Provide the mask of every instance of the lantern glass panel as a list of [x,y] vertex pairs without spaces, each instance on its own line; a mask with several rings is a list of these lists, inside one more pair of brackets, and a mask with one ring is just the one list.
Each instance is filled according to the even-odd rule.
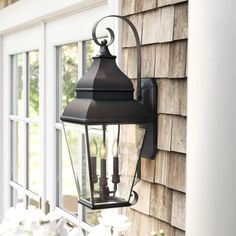
[[91,189],[89,175],[89,167],[87,155],[86,134],[86,130],[84,125],[70,123],[64,122],[63,125],[67,144],[74,177],[78,193],[79,196],[84,199],[90,203],[91,203]]
[[[117,207],[128,206],[132,200],[132,190],[137,174],[137,167],[145,133],[144,125],[133,124],[95,125],[81,125],[68,123],[64,123],[65,132],[71,158],[72,168],[77,186],[79,195],[79,202],[93,209],[97,209],[111,207]],[[74,139],[78,140],[80,136],[80,143],[78,146],[78,142],[74,142]]]

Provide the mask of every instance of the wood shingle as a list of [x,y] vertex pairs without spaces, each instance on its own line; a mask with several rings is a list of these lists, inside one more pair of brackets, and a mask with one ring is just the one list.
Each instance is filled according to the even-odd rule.
[[155,180],[154,178],[155,183],[160,183],[158,184],[165,185],[166,187],[167,182],[167,178],[168,168],[169,170],[168,166],[169,152],[164,151],[160,150],[159,149],[156,159],[156,161],[155,166],[156,164],[155,171]]
[[123,50],[126,55],[124,57],[125,60],[127,60],[127,64],[122,63],[124,64],[123,67],[123,71],[127,73],[125,74],[130,78],[135,78],[137,77],[137,73],[136,56],[136,48],[127,48],[123,49]]
[[180,229],[185,230],[185,197],[186,199],[185,194],[180,192],[175,191],[174,190],[173,195],[172,211],[171,224],[174,226]]
[[174,236],[185,236],[185,232],[183,230],[175,229],[175,233]]
[[158,143],[157,145],[158,149],[163,150],[170,151],[171,145],[172,126],[173,117],[170,115],[159,114],[158,117]]
[[158,151],[158,153],[155,165],[156,165],[155,170],[155,177],[154,181],[159,184],[163,185],[171,189],[177,190],[180,191],[185,192],[186,184],[186,159],[185,154],[163,151]]
[[159,221],[159,229],[162,229],[164,231],[165,235],[166,236],[174,236],[174,228],[169,224],[165,222],[161,221]]
[[186,2],[188,0],[158,0],[158,2],[157,6],[159,7],[168,6],[166,5],[171,5],[182,2]]
[[132,208],[147,215],[149,215],[150,207],[150,201],[151,187],[151,183],[150,183],[146,181],[140,181],[135,185],[134,190],[135,191],[138,193],[139,198],[137,203],[130,208]]
[[158,39],[157,37],[157,42],[168,42],[173,40],[173,36],[174,20],[174,6],[168,6],[170,7],[161,8],[160,11],[160,25],[157,27],[158,31],[158,35],[157,33]]
[[167,165],[167,175],[166,173],[167,179],[167,187],[173,189],[180,191],[185,192],[186,188],[186,158],[185,154],[170,152],[169,156],[167,160],[168,164]]
[[[123,0],[123,12],[135,25],[141,38],[142,48],[142,77],[155,77],[158,84],[158,137],[157,146],[158,150],[156,160],[151,160],[141,159],[141,181],[136,185],[134,189],[139,195],[139,202],[126,211],[132,224],[127,235],[138,236],[150,235],[151,230],[158,231],[163,228],[166,236],[184,236],[185,220],[185,200],[186,178],[186,127],[187,105],[187,49],[188,15],[188,4],[186,0],[149,0],[145,1],[135,0]],[[128,76],[136,88],[136,54],[135,43],[133,35],[127,24],[123,24],[123,70]],[[128,162],[127,166],[129,167],[132,163]]]
[[153,11],[152,11],[144,13],[143,20],[143,27],[142,40],[142,44],[147,44],[156,43],[157,41],[158,27],[157,27],[160,23],[161,14],[159,10],[155,10]]
[[[125,22],[121,22],[123,23],[123,32],[122,36],[123,40],[123,47],[132,47],[136,46],[135,38],[132,30],[129,25]],[[143,18],[143,14],[135,14],[137,15],[132,15],[129,17],[128,18],[134,25],[136,27],[140,40],[142,39],[142,32]]]
[[187,95],[186,91],[187,85],[187,80],[185,79],[160,79],[158,82],[158,113],[172,114],[181,115],[186,115],[187,105]]
[[171,214],[173,190],[170,189],[158,184],[152,184],[151,186],[151,190],[150,209],[150,215],[155,217],[166,222],[170,223],[171,221]]
[[146,46],[143,46],[142,49],[142,77],[155,77],[155,63],[156,49],[155,45],[150,45]]
[[140,230],[140,216],[141,214],[137,211],[134,210],[130,208],[124,208],[124,212],[129,219],[132,220],[130,227],[129,227],[127,232],[126,234],[127,236],[131,235],[138,236],[141,234],[139,234]]
[[155,160],[150,160],[143,158],[141,160],[141,179],[149,182],[154,182],[155,172]]
[[186,119],[185,117],[177,116],[173,116],[172,132],[171,145],[171,151],[177,152],[186,153]]
[[168,43],[163,43],[161,44],[157,44],[156,47],[156,51],[155,68],[155,77],[163,78],[167,78],[169,73],[169,62],[170,48],[170,44]]
[[160,42],[169,42],[173,40],[174,17],[174,6],[170,6],[168,7],[162,8],[152,11],[144,12],[143,23],[142,44],[148,44]]
[[159,224],[159,220],[155,219],[157,218],[152,217],[142,214],[140,214],[140,230],[139,234],[140,236],[144,235],[148,235],[149,236],[152,231],[159,232],[160,227]]
[[182,3],[184,4],[179,4],[175,6],[175,10],[174,27],[174,40],[185,39],[187,38],[188,30],[188,4],[186,3]]
[[187,41],[185,40],[181,40],[183,41],[177,41],[170,44],[170,57],[169,68],[169,73],[168,77],[171,78],[181,78],[186,77],[186,67],[187,49]]
[[135,11],[136,13],[149,10],[153,9],[157,7],[157,0],[144,0],[146,1],[135,0]]
[[123,15],[127,15],[134,14],[145,11],[149,10],[154,9],[157,7],[157,0],[148,0],[142,1],[138,0],[134,0],[131,2],[128,0],[123,0],[122,3],[122,11]]

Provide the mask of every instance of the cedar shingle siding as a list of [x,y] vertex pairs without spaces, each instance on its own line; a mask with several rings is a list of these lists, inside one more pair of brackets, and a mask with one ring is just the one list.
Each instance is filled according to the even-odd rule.
[[[187,48],[188,26],[188,2],[184,0],[123,0],[122,13],[132,21],[137,28],[142,44],[142,77],[156,77],[158,86],[158,141],[157,145],[158,149],[156,160],[150,160],[142,159],[142,166],[141,181],[134,187],[139,195],[139,202],[131,208],[124,209],[124,211],[130,219],[132,223],[127,236],[149,236],[151,231],[157,231],[162,228],[167,236],[185,236],[185,200],[186,178],[186,141],[187,87]],[[123,59],[124,63],[123,70],[132,80],[135,85],[136,82],[136,58],[135,43],[133,35],[127,24],[123,23]]]
[[4,8],[16,2],[17,1],[19,0],[0,0],[0,9]]

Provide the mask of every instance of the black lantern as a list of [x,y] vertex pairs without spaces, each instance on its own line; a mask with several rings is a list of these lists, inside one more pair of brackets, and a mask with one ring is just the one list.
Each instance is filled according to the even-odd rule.
[[[115,62],[116,57],[110,54],[108,47],[114,40],[114,32],[109,28],[107,28],[111,35],[111,39],[109,43],[104,39],[100,44],[96,37],[96,28],[98,24],[103,18],[94,25],[92,36],[96,44],[100,45],[100,52],[94,57],[94,61],[88,72],[78,81],[76,91],[76,97],[65,109],[61,117],[71,158],[72,167],[79,194],[79,202],[84,205],[92,209],[98,209],[129,206],[137,201],[138,196],[133,190],[139,171],[141,156],[152,159],[155,158],[157,141],[156,132],[157,127],[156,108],[157,97],[156,90],[156,82],[152,79],[141,79],[141,53],[140,42],[137,31],[134,26],[127,18],[120,16],[106,16],[109,17],[117,17],[127,22],[132,29],[134,33],[137,45],[137,100],[134,99],[134,91],[133,86],[130,80],[125,74],[120,71]],[[75,143],[75,139],[80,141]]]

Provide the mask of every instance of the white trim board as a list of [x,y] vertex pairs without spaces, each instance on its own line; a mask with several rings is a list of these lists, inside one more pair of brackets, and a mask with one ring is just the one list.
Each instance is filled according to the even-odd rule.
[[65,1],[51,0],[50,1],[46,0],[40,0],[42,1],[34,0],[22,0],[8,7],[0,10],[0,34],[6,34],[15,31],[21,30],[28,27],[33,25],[38,24],[43,21],[46,22],[69,15],[74,14],[87,9],[106,4],[108,0],[69,0]]
[[[3,87],[3,65],[4,64],[0,63],[0,111],[4,110],[3,109],[3,91],[2,93]],[[3,193],[2,195],[3,189],[3,185],[4,181],[3,178],[3,174],[0,174],[0,222],[1,222],[3,215]],[[3,147],[1,144],[0,147],[0,173],[3,173],[4,165],[3,160],[2,156],[3,158]],[[3,118],[1,115],[0,120],[0,144],[4,143],[3,142]],[[0,34],[0,62],[2,62],[3,56],[3,38]]]

